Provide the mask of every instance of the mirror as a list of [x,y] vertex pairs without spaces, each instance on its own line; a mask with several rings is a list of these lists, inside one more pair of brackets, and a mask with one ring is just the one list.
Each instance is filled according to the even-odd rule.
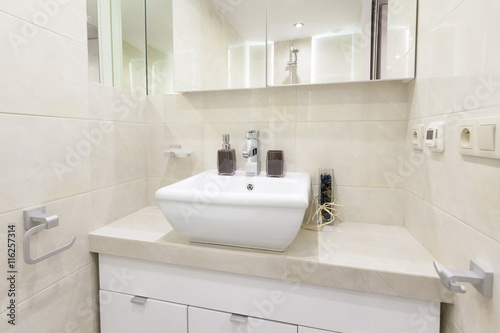
[[411,79],[415,77],[416,41],[417,15],[417,0],[379,0],[375,1],[374,10],[375,24],[374,28],[373,49],[373,56],[372,60],[375,65],[372,66],[372,79]]
[[392,79],[405,80],[414,78],[417,5],[417,0],[188,0],[87,0],[89,48],[89,79],[120,88],[152,94],[166,94],[177,92],[258,88],[273,86],[328,83]]
[[172,94],[174,92],[173,81],[174,66],[172,9],[172,0],[146,0],[147,48],[147,75],[148,79],[147,90],[150,95]]
[[205,90],[218,90],[266,87],[266,0],[173,0],[174,70],[174,90],[182,92]]
[[298,84],[310,84],[358,81],[366,81],[372,79],[409,79],[414,77],[416,20],[416,0],[353,0],[349,1],[337,0],[268,0],[268,72],[267,83],[271,86]]
[[372,0],[352,0],[348,1],[338,0],[268,0],[268,84],[274,86],[296,84],[308,84],[353,81],[364,81],[370,79],[370,62],[371,14]]
[[[89,80],[95,82],[134,92],[164,94],[173,92],[172,78],[173,66],[172,35],[172,6],[170,0],[87,0],[87,20],[89,65]],[[146,31],[151,31],[146,38]]]

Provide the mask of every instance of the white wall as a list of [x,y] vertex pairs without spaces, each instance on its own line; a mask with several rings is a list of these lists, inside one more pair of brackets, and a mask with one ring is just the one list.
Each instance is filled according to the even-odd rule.
[[[96,332],[98,325],[96,313],[97,274],[94,259],[89,253],[88,233],[96,228],[137,210],[147,205],[146,160],[147,132],[146,123],[145,100],[120,91],[88,83],[87,72],[87,49],[85,1],[30,1],[3,1],[0,5],[0,146],[0,254],[4,259],[0,266],[5,277],[7,256],[6,234],[9,225],[15,225],[17,246],[16,257],[16,297],[17,315],[16,326],[8,325],[6,313],[8,281],[3,277],[0,281],[0,332]],[[59,215],[60,226],[43,231],[31,238],[32,257],[37,257],[69,242],[72,236],[78,237],[76,243],[67,251],[34,265],[24,264],[22,239],[25,233],[22,217],[23,209],[45,204],[48,213]]]
[[[428,124],[435,120],[443,120],[446,124],[446,137],[445,150],[443,154],[415,153],[411,150],[411,138],[407,136],[404,160],[407,166],[400,175],[407,190],[405,195],[406,209],[406,226],[447,268],[468,269],[470,259],[475,259],[490,267],[497,275],[500,270],[500,161],[462,156],[458,151],[459,120],[463,119],[500,116],[500,66],[498,60],[498,39],[500,2],[484,0],[449,0],[443,1],[421,0],[419,16],[417,71],[417,79],[409,85],[409,128],[416,123]],[[494,277],[493,300],[484,299],[470,284],[466,294],[457,295],[455,305],[445,307],[443,326],[444,333],[497,332],[500,325],[499,307],[500,291],[500,280]]]

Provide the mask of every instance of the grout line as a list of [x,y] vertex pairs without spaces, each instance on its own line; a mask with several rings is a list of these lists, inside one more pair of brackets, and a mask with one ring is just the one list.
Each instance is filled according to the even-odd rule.
[[33,117],[44,118],[64,120],[85,121],[111,122],[116,123],[126,124],[139,125],[149,125],[144,122],[135,122],[118,120],[110,119],[101,119],[93,118],[87,117],[89,118],[75,117],[66,117],[54,115],[33,114],[19,113],[0,112],[0,116],[24,117]]
[[[430,206],[435,209],[460,223],[466,227],[474,231],[500,245],[500,241],[496,239],[482,231],[464,221],[439,207],[428,201],[422,198],[406,189],[404,190],[413,196],[421,200],[426,204]],[[405,214],[406,216],[406,211]]]
[[[72,37],[67,36],[55,31],[30,21],[22,17],[17,16],[12,13],[7,12],[3,10],[0,10],[0,13],[11,17],[18,20],[34,26],[41,30],[61,37],[69,40],[87,48],[87,43],[82,43],[82,42],[72,38]],[[29,14],[33,15],[32,16],[40,12],[46,13],[40,8],[39,11],[34,12]],[[50,18],[54,17],[56,16],[50,16]]]
[[[417,43],[425,38],[432,32],[440,25],[451,15],[460,7],[466,2],[466,0],[462,0],[461,2],[440,20],[432,27],[422,36],[420,37],[419,35],[418,38]],[[419,13],[420,11],[420,5],[419,7]]]
[[[51,284],[42,289],[34,294],[28,297],[22,301],[18,303],[16,303],[16,307],[20,306],[24,303],[29,301],[33,298],[38,296],[42,293],[55,286],[59,283],[66,279],[71,277],[78,273],[89,266],[93,266],[93,261],[91,258],[90,261],[86,263],[82,266],[78,268],[74,271],[67,275],[55,281]],[[9,311],[4,312],[0,314],[2,315],[8,312]],[[94,287],[92,282],[92,284],[92,290]]]

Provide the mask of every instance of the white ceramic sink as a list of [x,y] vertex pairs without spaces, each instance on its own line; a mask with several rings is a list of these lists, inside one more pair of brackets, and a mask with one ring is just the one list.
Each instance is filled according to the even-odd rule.
[[310,176],[306,173],[288,173],[282,178],[274,178],[266,177],[265,172],[256,177],[246,177],[244,171],[238,171],[234,176],[219,176],[216,170],[209,170],[174,184],[159,189],[155,194],[163,213],[173,228],[191,241],[279,251],[284,251],[293,240],[299,231],[310,197]]

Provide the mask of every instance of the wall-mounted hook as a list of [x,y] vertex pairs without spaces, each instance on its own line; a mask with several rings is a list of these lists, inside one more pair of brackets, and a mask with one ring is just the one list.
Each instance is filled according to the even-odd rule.
[[35,264],[70,248],[76,242],[76,237],[73,236],[72,240],[67,244],[46,254],[33,259],[31,258],[30,243],[30,237],[34,234],[45,229],[50,229],[59,225],[59,219],[57,215],[53,215],[45,214],[45,206],[41,206],[33,209],[23,211],[24,219],[24,226],[27,231],[24,237],[23,242],[24,249],[23,254],[24,259],[27,264]]
[[484,296],[488,298],[492,298],[493,280],[493,272],[485,267],[477,261],[471,260],[470,263],[470,271],[462,270],[453,270],[442,268],[438,262],[434,261],[434,267],[443,285],[448,289],[456,293],[465,293],[466,289],[465,287],[456,283],[457,282],[466,282],[470,283]]

